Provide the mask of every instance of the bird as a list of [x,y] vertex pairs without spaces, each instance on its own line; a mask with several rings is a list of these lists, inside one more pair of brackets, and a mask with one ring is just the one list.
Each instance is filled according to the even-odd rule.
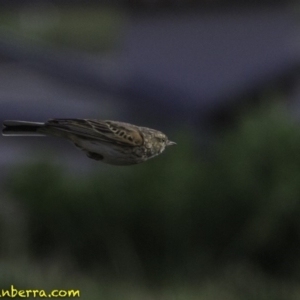
[[2,132],[3,136],[54,136],[63,138],[69,140],[78,148],[85,152],[89,158],[109,164],[123,166],[141,163],[162,153],[166,147],[177,144],[169,140],[165,134],[157,130],[117,121],[92,119],[51,119],[44,123],[25,121],[7,120],[2,123],[4,127]]

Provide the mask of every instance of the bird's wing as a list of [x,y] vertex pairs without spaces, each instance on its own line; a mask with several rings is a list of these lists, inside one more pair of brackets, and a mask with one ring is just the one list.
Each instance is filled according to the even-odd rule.
[[99,140],[109,143],[114,143],[126,146],[141,146],[143,143],[143,137],[141,133],[136,126],[124,123],[112,121],[108,121],[89,119],[50,119],[45,125],[50,127],[54,127],[68,132],[71,134],[79,135],[83,137],[88,137]]

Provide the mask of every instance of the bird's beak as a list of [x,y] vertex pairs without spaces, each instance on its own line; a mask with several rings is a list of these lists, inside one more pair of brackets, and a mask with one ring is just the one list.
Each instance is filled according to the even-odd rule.
[[169,146],[173,145],[177,145],[175,142],[171,141],[168,140],[166,145]]

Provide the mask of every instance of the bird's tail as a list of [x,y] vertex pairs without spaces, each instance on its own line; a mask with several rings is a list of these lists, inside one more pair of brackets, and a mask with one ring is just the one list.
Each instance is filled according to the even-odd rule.
[[21,121],[8,120],[3,122],[4,127],[2,133],[5,136],[44,136],[44,134],[40,133],[39,134],[39,129],[41,129],[44,125],[44,123]]

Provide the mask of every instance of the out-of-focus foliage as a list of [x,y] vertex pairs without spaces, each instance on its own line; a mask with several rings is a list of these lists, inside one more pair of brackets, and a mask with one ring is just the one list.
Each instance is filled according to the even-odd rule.
[[79,290],[81,298],[87,300],[98,300],[113,299],[136,300],[144,299],[155,300],[213,300],[217,299],[240,300],[247,299],[264,300],[268,299],[281,300],[298,300],[300,296],[300,288],[298,283],[292,281],[288,282],[266,275],[258,269],[246,263],[223,266],[219,266],[217,272],[211,272],[210,276],[202,280],[169,280],[163,284],[147,286],[144,282],[135,282],[124,280],[123,281],[97,276],[87,276],[72,269],[67,271],[61,268],[61,262],[52,262],[48,264],[37,264],[31,261],[26,263],[15,262],[1,263],[0,274],[0,281],[1,289],[10,290],[12,282],[16,289],[45,290],[47,293],[54,289],[71,290]]
[[240,120],[236,128],[225,133],[215,143],[210,155],[204,154],[198,149],[195,136],[181,129],[175,139],[179,146],[168,149],[163,155],[143,164],[130,167],[113,167],[103,170],[99,163],[99,172],[91,174],[72,174],[59,166],[44,161],[20,167],[12,173],[6,188],[27,207],[29,219],[28,241],[31,254],[40,257],[63,256],[84,269],[99,267],[102,271],[126,277],[160,280],[166,275],[189,278],[205,275],[211,270],[233,262],[246,261],[268,272],[274,272],[286,276],[299,276],[300,218],[300,128],[280,106],[274,106],[245,114]]
[[92,52],[106,51],[110,50],[116,46],[121,32],[121,27],[124,23],[124,16],[118,8],[102,5],[90,5],[85,7],[79,6],[57,6],[50,3],[42,3],[38,4],[34,4],[15,8],[16,9],[3,9],[0,13],[0,27],[11,30],[24,36],[37,43],[42,42],[59,47],[68,47],[77,50]]

